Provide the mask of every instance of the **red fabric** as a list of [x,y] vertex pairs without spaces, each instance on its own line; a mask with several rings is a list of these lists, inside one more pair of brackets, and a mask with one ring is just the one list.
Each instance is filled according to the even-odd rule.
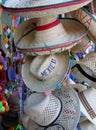
[[0,82],[6,81],[6,74],[3,68],[1,71],[0,69]]

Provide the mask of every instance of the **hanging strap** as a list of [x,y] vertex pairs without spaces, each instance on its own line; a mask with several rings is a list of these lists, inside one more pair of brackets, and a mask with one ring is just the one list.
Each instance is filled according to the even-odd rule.
[[45,130],[49,129],[50,130],[50,127],[56,126],[57,127],[58,126],[62,128],[62,130],[65,130],[65,128],[63,127],[64,126],[58,123],[54,123],[54,124],[48,126],[43,129]]
[[82,74],[87,78],[92,81],[95,82],[96,82],[96,78],[93,77],[86,73],[79,64],[77,64],[72,67],[73,70],[76,66],[77,68],[81,73]]

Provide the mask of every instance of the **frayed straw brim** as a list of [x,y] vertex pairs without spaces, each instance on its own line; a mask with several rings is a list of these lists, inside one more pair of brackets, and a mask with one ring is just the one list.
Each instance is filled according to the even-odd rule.
[[50,0],[44,1],[44,0],[33,1],[31,0],[26,2],[26,1],[21,2],[17,1],[6,0],[6,1],[2,3],[2,5],[3,9],[11,14],[11,15],[15,15],[25,17],[32,17],[30,18],[37,17],[42,17],[52,15],[56,15],[69,12],[75,10],[84,6],[90,3],[93,0],[78,0],[72,1],[70,0],[66,2],[67,1],[61,0],[53,0],[55,1]]
[[89,12],[88,11],[87,9],[83,8],[81,9],[79,9],[75,11],[71,12],[70,12],[72,16],[73,17],[77,19],[85,25],[88,29],[88,34],[89,36],[92,40],[92,42],[93,40],[95,44],[96,42],[96,18],[95,20],[94,16],[91,16],[93,15]]

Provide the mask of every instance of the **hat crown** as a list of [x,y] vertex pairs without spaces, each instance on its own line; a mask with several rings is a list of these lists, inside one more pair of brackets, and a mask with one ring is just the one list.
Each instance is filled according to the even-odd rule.
[[26,114],[28,114],[30,118],[31,119],[37,123],[38,124],[42,126],[46,126],[52,123],[58,116],[60,112],[61,108],[61,104],[60,100],[56,97],[52,95],[45,96],[44,94],[40,93],[34,93],[33,95],[32,93],[28,100],[25,102],[28,104],[26,104],[24,109]]
[[45,80],[49,79],[55,75],[56,73],[56,72],[58,65],[58,59],[55,55],[51,55],[49,56],[39,56],[34,59],[30,66],[30,71],[37,79],[41,80]]

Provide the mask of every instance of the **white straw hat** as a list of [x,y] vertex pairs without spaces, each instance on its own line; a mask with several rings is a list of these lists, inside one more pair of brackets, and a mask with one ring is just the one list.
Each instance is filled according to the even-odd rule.
[[3,0],[2,2],[2,6],[4,10],[9,12],[10,14],[24,17],[42,17],[48,15],[53,15],[58,14],[56,15],[72,11],[82,7],[86,5],[92,1],[93,0],[74,0],[76,1],[69,0],[65,1],[67,0]]
[[52,55],[36,56],[37,57],[30,56],[26,56],[25,59],[25,64],[22,65],[22,75],[25,83],[27,87],[33,91],[42,92],[48,91],[51,90],[55,90],[57,86],[61,84],[67,79],[69,72],[70,74],[70,66],[69,53],[68,51],[64,51],[64,52]]
[[[60,90],[56,90],[52,95],[48,95],[48,97],[47,97],[42,93],[34,93],[32,96],[32,93],[30,98],[30,95],[26,102],[26,103],[30,104],[26,107],[25,105],[25,108],[29,109],[26,111],[25,109],[25,116],[22,117],[22,120],[23,124],[27,130],[62,130],[72,130],[76,127],[80,117],[80,109],[78,96],[76,92],[70,87],[64,87]],[[42,127],[42,125],[41,121],[43,122],[43,126],[45,126],[46,127]],[[58,97],[55,97],[56,96]]]
[[80,101],[80,111],[86,116],[89,121],[90,119],[90,123],[91,121],[95,126],[96,124],[96,89],[94,88],[90,88],[85,91],[83,91],[79,93],[78,94]]
[[96,88],[96,52],[90,52],[90,53],[86,55],[83,59],[81,59],[78,61],[76,61],[76,65],[72,67],[71,72],[74,77],[80,82],[84,82],[82,81],[86,82],[92,87]]
[[87,34],[87,31],[84,25],[79,22],[78,20],[74,19],[65,18],[63,19],[57,19],[57,17],[52,16],[48,16],[48,17],[33,19],[28,20],[23,22],[17,27],[14,38],[14,42],[18,50],[24,53],[35,55],[40,55],[51,54],[64,51],[65,50],[69,49],[76,45],[77,43],[81,41],[83,37]]
[[84,24],[88,29],[88,34],[90,38],[94,41],[95,44],[96,42],[96,20],[92,13],[90,12],[85,8],[80,8],[82,9],[79,9],[75,11],[70,12],[72,16],[73,17],[77,19],[81,22],[83,23],[81,24]]

